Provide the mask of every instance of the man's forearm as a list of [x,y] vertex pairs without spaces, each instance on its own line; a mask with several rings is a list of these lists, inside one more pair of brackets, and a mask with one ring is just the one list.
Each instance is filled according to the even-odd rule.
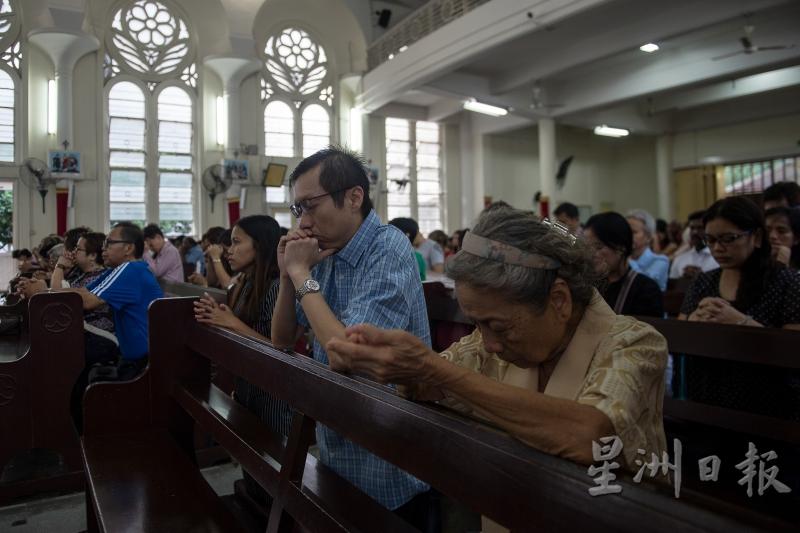
[[527,444],[539,450],[584,464],[592,463],[591,441],[614,433],[614,428],[607,416],[594,407],[503,384],[465,368],[460,367],[437,357],[431,360],[431,380],[434,387],[468,405],[478,414]]
[[215,276],[217,284],[222,288],[227,288],[231,281],[231,276],[227,272],[224,267],[221,260],[212,260],[213,269],[209,271],[209,273],[213,272],[214,277]]
[[64,270],[61,266],[56,266],[51,276],[51,280],[50,287],[56,289],[62,288],[62,284],[64,277]]
[[[329,341],[334,338],[345,339],[345,326],[337,318],[331,310],[321,293],[311,293],[306,295],[301,299],[300,303],[317,340],[322,346],[326,346]],[[292,273],[291,277],[294,287],[298,287],[307,279],[311,277],[309,272],[302,272],[298,273]]]
[[295,308],[295,303],[294,288],[290,278],[281,276],[278,294],[271,323],[271,341],[276,347],[284,349],[292,347],[294,343],[294,336],[297,329],[297,320]]

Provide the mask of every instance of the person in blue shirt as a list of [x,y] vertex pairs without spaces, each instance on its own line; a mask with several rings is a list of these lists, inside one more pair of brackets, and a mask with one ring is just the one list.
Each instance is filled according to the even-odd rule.
[[142,230],[132,223],[120,222],[111,230],[103,246],[103,257],[105,264],[109,269],[85,288],[76,290],[82,295],[84,310],[92,310],[106,304],[111,308],[121,356],[118,366],[118,379],[123,380],[132,379],[146,366],[148,353],[148,307],[152,301],[163,296],[162,291],[146,262],[142,260],[144,242]]
[[[345,327],[367,322],[382,328],[406,330],[430,346],[430,334],[424,297],[418,269],[409,239],[395,228],[381,223],[369,200],[369,184],[362,159],[352,153],[331,146],[304,159],[292,173],[290,180],[295,202],[290,208],[295,217],[299,217],[299,228],[282,237],[278,246],[278,263],[281,275],[279,292],[272,320],[271,339],[276,347],[289,348],[294,345],[299,326],[313,329],[314,335],[313,356],[318,361],[330,365],[324,346],[333,338],[345,339]],[[380,503],[423,531],[427,530],[428,519],[436,513],[428,485],[344,438],[325,426],[317,425],[317,438],[321,461]]]
[[649,277],[655,281],[662,292],[666,291],[670,264],[667,256],[654,253],[651,248],[656,229],[655,220],[650,213],[644,210],[638,209],[630,211],[627,215],[627,220],[633,233],[633,249],[629,261],[632,269]]

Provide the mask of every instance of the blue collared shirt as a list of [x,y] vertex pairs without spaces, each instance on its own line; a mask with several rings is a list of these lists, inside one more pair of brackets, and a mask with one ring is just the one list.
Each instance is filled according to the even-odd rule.
[[629,264],[634,270],[647,276],[656,281],[659,287],[662,292],[666,291],[669,271],[669,260],[667,256],[654,253],[648,246],[638,259],[629,258]]
[[[430,346],[430,333],[424,296],[418,270],[409,239],[395,227],[381,224],[376,213],[372,210],[348,244],[338,252],[322,261],[312,269],[312,277],[320,283],[322,295],[333,313],[346,326],[367,323],[386,329],[402,329],[417,336]],[[321,461],[387,508],[393,510],[405,504],[416,495],[427,490],[428,485],[348,440],[319,423],[316,429]],[[328,365],[328,356],[316,338],[313,348],[314,359]],[[298,323],[308,328],[309,323],[299,302],[296,307]]]

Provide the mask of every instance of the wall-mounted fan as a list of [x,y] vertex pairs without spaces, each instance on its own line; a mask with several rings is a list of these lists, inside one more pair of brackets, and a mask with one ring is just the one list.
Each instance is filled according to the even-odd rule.
[[41,196],[42,200],[42,212],[45,213],[45,198],[51,185],[55,184],[57,180],[51,177],[51,173],[45,162],[36,158],[27,158],[19,168],[19,175],[21,180],[28,188],[37,190]]
[[782,44],[766,46],[757,46],[754,41],[752,36],[756,27],[750,24],[746,24],[743,29],[744,33],[739,39],[742,49],[737,51],[725,54],[712,58],[715,61],[725,59],[743,54],[748,55],[758,52],[781,50],[789,49],[795,47],[795,43],[789,44]]
[[205,169],[202,176],[202,185],[208,194],[211,201],[211,211],[214,212],[214,201],[216,196],[225,192],[229,189],[233,181],[232,173],[227,171],[223,165],[219,164],[214,164]]

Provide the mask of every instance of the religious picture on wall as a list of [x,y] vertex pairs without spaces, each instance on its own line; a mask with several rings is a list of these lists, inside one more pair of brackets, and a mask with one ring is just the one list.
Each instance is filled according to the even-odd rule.
[[245,182],[249,180],[249,161],[245,160],[241,160],[225,159],[223,164],[227,175],[228,174],[236,181]]
[[56,177],[75,177],[80,175],[81,171],[80,166],[81,156],[79,152],[71,151],[61,151],[51,150],[48,154],[48,161],[52,175]]

